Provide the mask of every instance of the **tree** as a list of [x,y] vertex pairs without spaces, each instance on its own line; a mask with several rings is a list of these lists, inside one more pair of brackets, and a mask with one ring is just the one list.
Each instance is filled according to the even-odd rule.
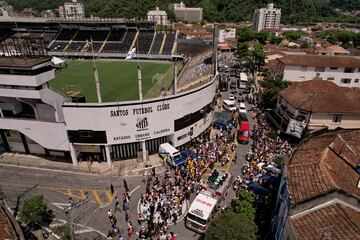
[[25,200],[22,210],[19,217],[20,217],[20,221],[26,224],[31,222],[38,223],[38,224],[43,222],[47,209],[47,205],[44,201],[43,197],[41,194],[30,199]]
[[264,93],[262,97],[262,103],[264,108],[273,108],[276,106],[278,95],[279,92],[284,89],[287,88],[290,83],[284,80],[282,75],[277,75],[274,80],[270,80],[264,81],[262,85],[265,89]]
[[242,61],[249,57],[249,45],[245,43],[238,43],[238,44],[236,52],[236,56],[240,62],[241,61]]
[[205,240],[229,240],[227,239],[236,240],[256,240],[257,238],[256,234],[257,230],[257,227],[253,220],[252,221],[249,217],[242,213],[226,212],[216,216],[211,222],[205,234]]
[[292,31],[284,32],[283,35],[288,39],[291,41],[297,41],[301,36],[305,36],[307,35],[306,32],[300,30],[298,31]]
[[54,232],[58,235],[59,235],[61,239],[65,240],[69,240],[71,239],[70,230],[69,226],[66,224],[62,225],[61,225],[56,228],[55,228]]
[[283,39],[282,37],[281,37],[274,36],[270,38],[270,43],[275,45],[279,45]]

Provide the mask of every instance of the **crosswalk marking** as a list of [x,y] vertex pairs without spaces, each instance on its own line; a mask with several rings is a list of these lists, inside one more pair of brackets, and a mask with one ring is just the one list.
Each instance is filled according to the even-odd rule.
[[109,200],[110,205],[111,204],[113,200],[116,195],[116,191],[113,195],[110,191],[105,191],[105,193]]
[[80,198],[82,199],[86,199],[86,195],[84,190],[79,190],[80,194]]
[[92,190],[92,194],[93,194],[96,200],[99,205],[103,205],[103,204],[99,196],[97,191],[96,190]]

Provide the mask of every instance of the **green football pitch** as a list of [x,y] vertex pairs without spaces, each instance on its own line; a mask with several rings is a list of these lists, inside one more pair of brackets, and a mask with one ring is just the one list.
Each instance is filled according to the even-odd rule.
[[[96,61],[96,66],[99,74],[101,94],[103,102],[109,102],[133,100],[138,100],[137,62],[121,61]],[[92,61],[67,61],[67,67],[60,70],[55,73],[55,79],[49,82],[51,88],[65,95],[77,94],[85,96],[87,102],[97,102],[97,98],[94,74]],[[141,62],[143,94],[144,98],[151,98],[159,96],[161,89],[168,89],[172,82],[173,77],[172,64],[168,63],[163,63]]]

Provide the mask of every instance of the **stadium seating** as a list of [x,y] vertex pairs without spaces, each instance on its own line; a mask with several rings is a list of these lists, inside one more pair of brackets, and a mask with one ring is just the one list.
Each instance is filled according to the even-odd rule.
[[212,46],[204,44],[188,43],[178,43],[177,46],[177,53],[181,54],[185,54],[189,56],[195,56],[204,53],[212,48]]
[[76,32],[77,32],[77,30],[69,29],[62,29],[58,36],[57,36],[56,40],[67,41],[71,40]]
[[44,42],[45,44],[46,42],[46,44],[51,42],[55,37],[57,34],[56,32],[44,32],[42,36],[42,38]]
[[127,31],[124,38],[122,42],[107,42],[102,51],[102,52],[109,53],[127,53],[129,50],[136,34],[136,30],[132,30],[132,29]]
[[110,31],[102,30],[79,30],[77,34],[73,40],[76,41],[86,41],[86,40],[90,41],[91,39],[94,41],[104,41],[106,38],[109,32]]
[[152,48],[150,52],[152,54],[159,54],[164,36],[164,34],[160,32],[157,32],[156,34]]
[[175,38],[175,33],[167,33],[167,35],[163,49],[162,54],[171,54],[172,49],[174,44]]
[[113,29],[111,32],[111,33],[107,41],[122,41],[126,32],[126,30],[124,29]]
[[86,43],[86,41],[72,41],[68,47],[67,50],[69,52],[80,52],[82,50]]
[[154,31],[140,31],[138,39],[138,43],[136,46],[138,47],[138,51],[136,51],[140,54],[148,54],[149,51],[154,37]]
[[[104,42],[94,42],[93,40],[93,46],[94,52],[98,52],[100,49],[103,43]],[[93,51],[92,50],[92,48],[90,44],[86,51],[89,52]]]
[[55,41],[51,46],[50,50],[53,51],[58,52],[63,51],[63,49],[67,46],[69,42],[67,41]]

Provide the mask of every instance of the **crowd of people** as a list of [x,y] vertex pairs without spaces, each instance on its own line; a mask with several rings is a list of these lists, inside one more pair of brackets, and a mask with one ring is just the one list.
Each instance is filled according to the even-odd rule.
[[[293,146],[286,141],[279,137],[275,137],[271,136],[270,132],[273,131],[265,119],[266,117],[264,112],[254,104],[252,110],[254,111],[257,122],[257,126],[253,128],[252,135],[253,142],[250,151],[246,155],[246,161],[243,167],[242,172],[241,183],[245,186],[250,183],[262,184],[265,175],[276,175],[276,172],[270,171],[268,170],[277,170],[275,166],[277,165],[275,162],[278,157],[282,157],[289,156],[292,152]],[[265,167],[272,166],[271,169]]]

